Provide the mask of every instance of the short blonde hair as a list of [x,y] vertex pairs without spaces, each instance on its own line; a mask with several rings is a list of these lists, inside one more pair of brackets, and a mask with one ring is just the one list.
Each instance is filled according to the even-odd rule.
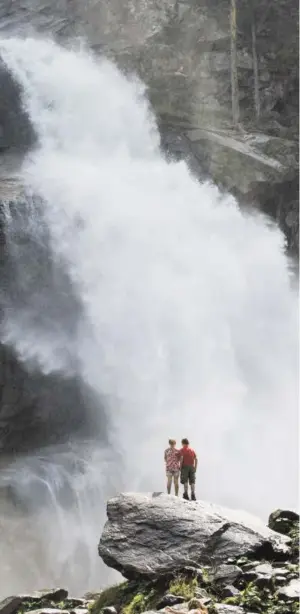
[[176,440],[174,439],[169,439],[169,443],[170,445],[174,444],[175,445],[176,444]]

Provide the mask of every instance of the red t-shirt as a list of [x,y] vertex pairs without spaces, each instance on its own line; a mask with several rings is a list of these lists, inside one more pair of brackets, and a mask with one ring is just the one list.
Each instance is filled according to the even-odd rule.
[[195,452],[192,448],[188,447],[182,447],[180,451],[180,456],[183,457],[183,461],[182,466],[194,466],[194,462],[196,457],[196,453]]

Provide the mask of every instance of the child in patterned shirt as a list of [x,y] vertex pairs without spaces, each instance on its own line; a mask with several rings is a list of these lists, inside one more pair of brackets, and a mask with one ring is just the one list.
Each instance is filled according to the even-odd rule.
[[167,484],[167,493],[169,494],[171,493],[172,481],[174,480],[175,495],[178,496],[179,490],[179,484],[180,462],[180,451],[176,447],[176,440],[172,439],[169,439],[169,448],[166,449],[164,453],[164,459],[166,468]]

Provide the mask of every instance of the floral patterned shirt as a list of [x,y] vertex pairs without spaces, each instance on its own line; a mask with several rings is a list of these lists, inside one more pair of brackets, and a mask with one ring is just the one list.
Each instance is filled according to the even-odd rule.
[[167,471],[179,471],[180,469],[180,452],[178,449],[169,447],[171,448],[169,448],[165,450],[166,468]]

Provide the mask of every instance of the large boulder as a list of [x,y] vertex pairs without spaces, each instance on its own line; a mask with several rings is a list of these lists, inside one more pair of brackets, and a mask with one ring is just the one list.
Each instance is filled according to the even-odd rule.
[[259,554],[273,559],[286,557],[289,552],[289,538],[273,532],[258,519],[243,512],[223,508],[203,501],[187,502],[178,498],[160,493],[146,494],[125,493],[109,500],[107,507],[108,520],[103,530],[98,549],[100,556],[107,565],[116,569],[129,579],[139,576],[149,577],[180,570],[187,566],[211,565],[224,563],[230,558],[236,558],[251,554]]
[[268,526],[273,530],[284,535],[288,535],[295,525],[299,527],[299,515],[297,512],[289,510],[282,510],[278,509],[271,513],[268,520]]

